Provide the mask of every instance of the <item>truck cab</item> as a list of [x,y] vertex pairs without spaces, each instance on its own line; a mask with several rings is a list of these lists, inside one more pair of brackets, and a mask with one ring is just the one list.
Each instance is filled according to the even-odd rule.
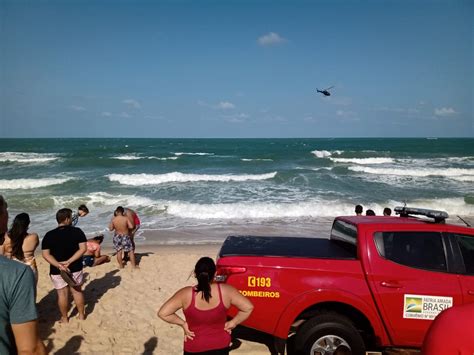
[[236,236],[227,238],[219,252],[217,280],[232,284],[255,303],[254,312],[244,325],[274,335],[277,344],[290,342],[295,344],[296,351],[302,354],[331,354],[340,346],[348,347],[354,354],[364,354],[366,349],[399,348],[420,348],[425,334],[432,321],[441,311],[454,305],[474,302],[474,229],[445,223],[447,216],[444,212],[404,207],[395,210],[401,217],[369,216],[344,216],[336,218],[329,238],[309,238]]

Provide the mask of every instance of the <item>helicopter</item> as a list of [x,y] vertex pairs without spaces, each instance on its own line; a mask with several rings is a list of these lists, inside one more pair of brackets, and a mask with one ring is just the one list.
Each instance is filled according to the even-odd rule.
[[321,93],[325,96],[330,96],[331,94],[328,90],[334,87],[335,86],[332,86],[323,90],[321,90],[317,89],[318,94],[319,93]]

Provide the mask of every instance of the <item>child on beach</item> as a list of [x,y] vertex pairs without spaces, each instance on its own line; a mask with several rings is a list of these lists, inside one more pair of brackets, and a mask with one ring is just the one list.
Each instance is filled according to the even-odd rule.
[[129,218],[125,214],[125,210],[122,206],[118,206],[114,212],[114,216],[109,225],[109,230],[114,231],[113,242],[114,248],[116,252],[117,260],[119,268],[121,269],[124,267],[123,263],[122,254],[122,250],[129,253],[129,257],[133,268],[138,268],[136,264],[134,250],[131,238],[129,234],[129,230],[133,229],[133,225]]

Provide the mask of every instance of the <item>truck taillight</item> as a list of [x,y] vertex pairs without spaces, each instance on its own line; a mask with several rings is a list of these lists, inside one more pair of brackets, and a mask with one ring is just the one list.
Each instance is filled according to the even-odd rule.
[[217,266],[216,274],[215,279],[216,282],[225,282],[229,276],[233,274],[237,274],[246,272],[246,268],[245,267],[231,266]]

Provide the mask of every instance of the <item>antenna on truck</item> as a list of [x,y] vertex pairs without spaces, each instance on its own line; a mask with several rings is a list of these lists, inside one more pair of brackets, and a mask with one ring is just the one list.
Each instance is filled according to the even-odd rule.
[[472,227],[470,224],[461,217],[458,215],[456,216],[468,227]]

